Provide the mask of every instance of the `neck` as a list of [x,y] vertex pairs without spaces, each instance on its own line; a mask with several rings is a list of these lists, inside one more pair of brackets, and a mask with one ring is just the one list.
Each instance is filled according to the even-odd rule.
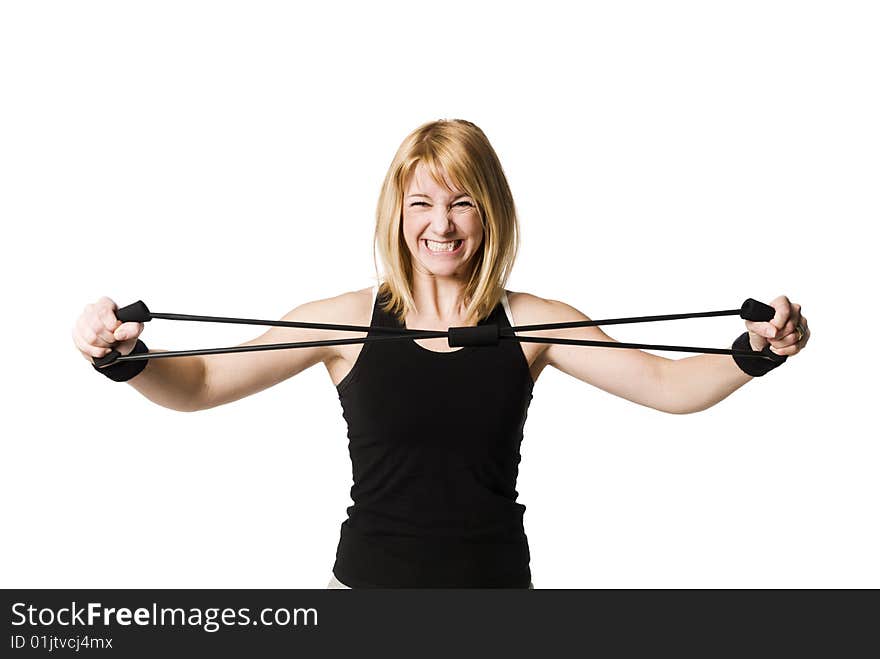
[[464,297],[465,280],[455,277],[437,277],[423,273],[415,272],[413,282],[413,292],[416,309],[415,313],[422,321],[436,321],[441,322],[461,319],[465,316],[466,302]]

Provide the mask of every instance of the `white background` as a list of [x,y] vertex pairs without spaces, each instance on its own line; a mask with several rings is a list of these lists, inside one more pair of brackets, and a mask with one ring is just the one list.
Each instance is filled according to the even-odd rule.
[[[526,426],[519,483],[536,587],[880,587],[876,410],[876,238],[880,152],[877,17],[868,2],[462,3],[5,2],[0,10],[0,209],[3,231],[4,412],[2,418],[0,585],[10,587],[325,587],[352,485],[345,424],[331,379],[321,364],[257,396],[194,415],[166,410],[94,372],[71,344],[70,329],[85,304],[107,294],[121,305],[141,298],[155,311],[274,318],[305,302],[372,285],[374,208],[385,171],[404,136],[426,120],[464,117],[483,128],[502,160],[520,213],[524,244],[508,287],[567,302],[594,318],[734,309],[747,297],[768,301],[781,294],[802,305],[814,336],[803,353],[704,412],[679,417],[643,408],[548,368],[538,381]],[[726,317],[607,328],[617,340],[725,347],[744,329],[740,318]],[[143,336],[152,348],[230,346],[260,333],[258,329],[155,321]]]

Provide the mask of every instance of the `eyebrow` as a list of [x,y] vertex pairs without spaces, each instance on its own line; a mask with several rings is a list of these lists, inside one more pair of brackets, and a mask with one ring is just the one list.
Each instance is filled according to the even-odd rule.
[[[421,193],[415,193],[417,194],[408,195],[408,198],[415,197],[424,197],[430,199],[432,198],[429,195]],[[453,200],[463,197],[468,197],[472,195],[465,193],[460,193],[453,198]]]

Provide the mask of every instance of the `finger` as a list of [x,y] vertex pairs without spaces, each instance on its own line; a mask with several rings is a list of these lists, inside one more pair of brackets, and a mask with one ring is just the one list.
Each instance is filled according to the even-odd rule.
[[791,337],[797,341],[798,335],[796,324],[791,318],[782,328],[777,331],[776,340],[779,341]]
[[797,332],[797,328],[799,325],[803,327],[802,317],[801,310],[801,305],[796,303],[792,303],[792,313],[789,321]]
[[89,341],[89,344],[100,348],[111,348],[118,342],[114,341],[109,341],[104,340],[101,336],[96,336],[93,340]]
[[84,319],[78,327],[77,335],[81,342],[86,345],[90,345],[97,340],[97,334],[90,327]]
[[[100,347],[111,345],[115,342],[111,334],[107,333],[103,326],[92,316],[84,316],[78,321],[77,328],[78,334],[84,344]],[[106,336],[101,335],[106,332]]]
[[771,348],[782,349],[794,345],[798,342],[798,336],[797,332],[792,332],[783,337],[776,339],[770,341]]
[[99,304],[90,304],[86,306],[84,311],[80,318],[84,338],[91,344],[91,333],[103,337],[104,343],[111,343],[115,340],[112,337],[112,330],[108,331],[100,317],[102,313],[102,306]]
[[807,320],[800,312],[800,305],[792,305],[796,307],[797,317],[792,323],[795,327],[794,332],[796,342],[803,348],[804,340],[808,333],[808,325]]
[[788,355],[793,354],[799,350],[797,333],[795,333],[770,342],[770,350],[776,354],[783,355]]
[[74,335],[74,343],[83,356],[90,360],[93,358],[99,358],[104,356],[110,352],[109,348],[104,348],[95,346],[85,343],[80,335]]
[[811,334],[809,329],[807,328],[806,327],[804,337],[800,343],[801,347],[801,348],[805,347],[809,340]]
[[773,319],[769,323],[779,330],[788,322],[791,314],[791,304],[787,297],[783,295],[776,298],[770,304],[775,310],[776,312]]
[[777,333],[776,329],[771,323],[767,322],[750,321],[746,320],[745,323],[746,329],[760,336],[768,338],[775,337]]
[[776,354],[788,356],[796,354],[801,351],[809,340],[810,334],[809,328],[806,324],[806,319],[802,319],[801,326],[804,332],[802,337],[799,340],[797,332],[788,335],[782,339],[771,342],[771,351]]
[[128,322],[120,325],[115,331],[113,335],[117,341],[123,341],[135,338],[141,334],[143,330],[143,323]]
[[806,318],[802,317],[801,320],[801,327],[803,331],[803,336],[799,342],[798,342],[801,349],[806,345],[809,339],[811,333]]
[[105,329],[112,334],[121,323],[116,317],[112,308],[105,304],[98,307],[98,317]]
[[110,309],[113,312],[115,312],[117,308],[117,304],[110,298],[106,296],[103,296],[96,301],[95,306],[106,308]]
[[778,355],[783,356],[790,356],[798,353],[801,349],[799,345],[795,344],[780,348],[770,347],[771,352]]
[[792,317],[778,333],[775,339],[771,341],[772,345],[779,347],[786,345],[791,345],[799,341],[802,333],[798,331],[798,325],[804,333],[805,332],[804,321],[800,318],[796,320]]
[[116,340],[113,335],[112,331],[107,329],[102,321],[96,317],[93,317],[89,323],[89,327],[97,339],[101,342],[99,345],[110,345],[116,342]]

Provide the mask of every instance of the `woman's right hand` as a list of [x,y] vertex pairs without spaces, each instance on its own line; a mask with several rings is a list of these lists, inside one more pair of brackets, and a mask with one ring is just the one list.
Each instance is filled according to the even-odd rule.
[[72,331],[72,338],[77,348],[86,360],[90,362],[106,355],[114,348],[123,356],[131,352],[144,328],[144,324],[132,322],[123,323],[117,319],[115,313],[118,305],[108,297],[102,297],[96,303],[87,305],[77,320]]

